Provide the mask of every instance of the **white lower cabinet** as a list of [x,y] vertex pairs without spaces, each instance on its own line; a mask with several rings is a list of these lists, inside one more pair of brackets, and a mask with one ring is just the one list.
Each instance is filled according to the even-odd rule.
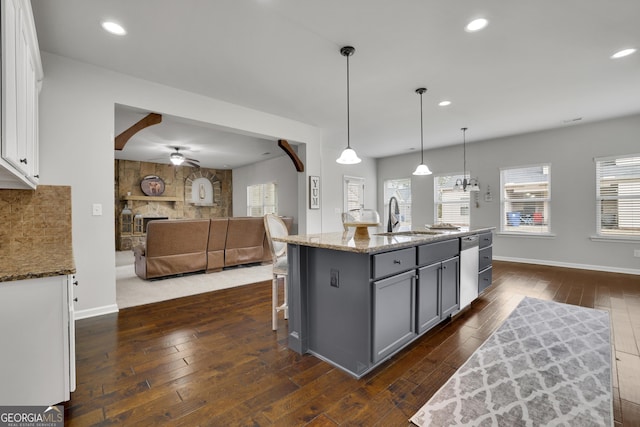
[[0,283],[0,340],[3,349],[0,356],[0,405],[55,405],[70,399],[70,393],[75,390],[75,332],[73,316],[73,275],[58,276]]

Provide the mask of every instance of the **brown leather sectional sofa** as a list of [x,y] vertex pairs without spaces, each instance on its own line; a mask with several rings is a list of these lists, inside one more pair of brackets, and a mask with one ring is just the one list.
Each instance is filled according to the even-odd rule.
[[[143,279],[151,279],[174,275],[203,271],[210,272],[219,271],[226,267],[255,263],[272,263],[262,217],[230,217],[228,218],[164,220],[150,221],[147,226],[146,243],[133,249],[135,257],[135,273]],[[282,218],[291,230],[292,217]]]

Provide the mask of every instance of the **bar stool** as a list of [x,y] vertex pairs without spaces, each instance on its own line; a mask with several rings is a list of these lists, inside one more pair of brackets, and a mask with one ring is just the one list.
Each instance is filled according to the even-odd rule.
[[[288,235],[288,230],[284,222],[276,215],[267,213],[264,217],[265,230],[269,247],[271,252],[273,263],[272,296],[272,330],[277,330],[278,311],[284,311],[284,318],[288,320],[288,303],[287,278],[288,274],[287,245],[281,242],[273,241],[272,237],[284,237]],[[284,300],[283,304],[279,304],[278,289],[278,280],[281,276],[284,281]]]

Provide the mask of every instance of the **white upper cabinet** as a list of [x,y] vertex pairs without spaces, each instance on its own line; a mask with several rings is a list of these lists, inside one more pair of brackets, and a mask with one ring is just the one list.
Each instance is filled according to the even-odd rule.
[[35,188],[39,180],[38,157],[38,96],[43,75],[39,49],[31,7],[29,0],[2,0],[1,23],[0,23],[2,42],[2,82],[1,87],[2,101],[1,105],[2,135],[0,166],[0,188]]

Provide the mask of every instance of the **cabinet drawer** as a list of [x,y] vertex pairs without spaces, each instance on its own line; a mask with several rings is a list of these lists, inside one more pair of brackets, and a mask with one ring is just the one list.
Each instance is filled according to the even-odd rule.
[[452,239],[418,246],[418,265],[428,265],[437,262],[446,260],[459,255],[459,239]]
[[480,249],[487,247],[492,245],[492,241],[493,235],[491,231],[479,234],[479,245]]
[[491,285],[492,283],[492,268],[490,267],[480,272],[479,275],[478,285],[479,289],[479,294],[483,293],[485,289]]
[[492,264],[492,248],[491,246],[489,247],[483,248],[479,250],[479,271],[481,271],[491,266]]
[[387,276],[415,268],[415,248],[411,248],[403,249],[390,252],[373,255],[373,262],[372,266],[373,270],[372,275],[374,279]]

